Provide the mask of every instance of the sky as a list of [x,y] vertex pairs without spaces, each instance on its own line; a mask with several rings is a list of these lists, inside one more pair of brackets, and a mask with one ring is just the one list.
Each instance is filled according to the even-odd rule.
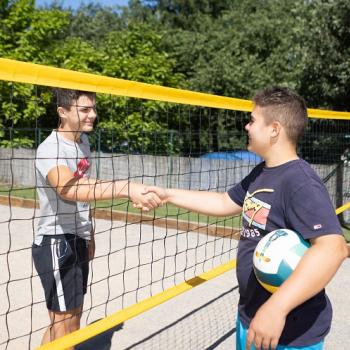
[[[86,4],[91,2],[100,4],[104,6],[114,6],[112,5],[127,6],[128,4],[128,0],[77,0],[59,0],[59,1],[63,6],[64,7],[70,7],[74,9],[76,9],[80,6],[81,2]],[[36,5],[39,6],[49,5],[54,1],[52,0],[36,0]]]

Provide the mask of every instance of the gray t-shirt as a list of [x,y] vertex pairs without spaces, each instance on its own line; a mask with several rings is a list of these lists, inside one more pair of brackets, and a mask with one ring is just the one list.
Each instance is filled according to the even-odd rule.
[[53,187],[47,182],[47,176],[50,170],[58,166],[66,166],[73,172],[75,177],[89,177],[90,173],[90,148],[87,135],[82,134],[80,144],[65,138],[54,129],[51,134],[40,144],[37,150],[35,166],[36,170],[36,177],[37,189],[40,205],[40,217],[34,242],[40,244],[44,235],[75,234],[85,239],[90,239],[90,234],[92,227],[90,216],[89,214],[90,206],[89,202],[80,202],[68,201],[61,198]]

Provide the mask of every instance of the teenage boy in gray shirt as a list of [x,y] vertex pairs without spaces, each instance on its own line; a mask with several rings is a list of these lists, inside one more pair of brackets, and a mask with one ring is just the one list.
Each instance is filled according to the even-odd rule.
[[93,258],[95,249],[93,229],[90,212],[89,201],[117,198],[129,198],[136,205],[147,211],[158,206],[160,201],[156,194],[144,194],[144,185],[125,181],[103,181],[90,178],[90,147],[86,133],[91,132],[96,118],[96,102],[94,93],[74,90],[56,89],[59,120],[59,127],[50,134],[38,147],[35,165],[37,181],[37,188],[40,204],[40,218],[32,249],[33,260],[43,286],[50,319],[50,324],[43,336],[42,345],[80,328],[80,321],[82,310],[84,294],[86,293],[89,268],[89,260]]

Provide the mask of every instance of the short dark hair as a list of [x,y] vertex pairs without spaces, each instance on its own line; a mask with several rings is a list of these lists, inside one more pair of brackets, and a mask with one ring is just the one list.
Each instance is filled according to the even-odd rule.
[[269,124],[275,120],[279,121],[284,128],[289,139],[296,145],[298,141],[303,135],[307,124],[308,117],[307,114],[307,109],[305,101],[301,96],[291,89],[286,87],[280,87],[269,87],[257,92],[252,99],[254,104],[264,109],[263,114],[266,123]]
[[55,87],[54,92],[56,96],[56,101],[57,107],[62,107],[66,109],[66,110],[70,110],[71,106],[75,103],[74,102],[78,100],[80,96],[84,95],[94,99],[96,98],[96,93],[92,92],[78,90],[74,90],[61,88],[56,88]]

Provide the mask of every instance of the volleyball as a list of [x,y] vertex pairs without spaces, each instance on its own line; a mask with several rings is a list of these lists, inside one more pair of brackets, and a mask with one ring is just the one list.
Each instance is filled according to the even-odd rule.
[[260,240],[254,251],[253,262],[254,271],[257,279],[262,286],[271,293],[274,293],[278,288],[291,274],[308,248],[310,247],[310,243],[303,239],[301,235],[289,229],[278,229],[269,233]]

